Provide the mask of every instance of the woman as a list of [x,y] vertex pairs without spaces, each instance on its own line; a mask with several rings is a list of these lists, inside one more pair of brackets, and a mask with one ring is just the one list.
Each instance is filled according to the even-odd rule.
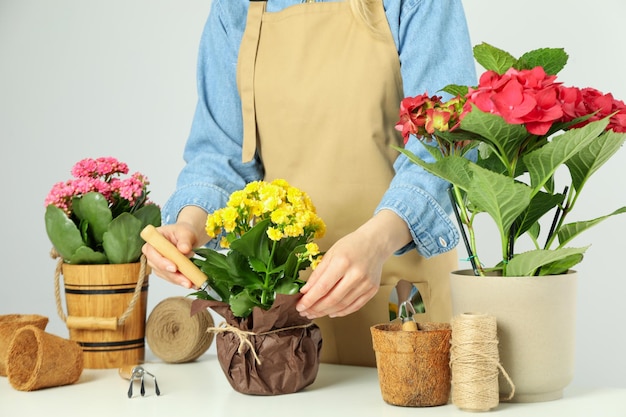
[[[206,244],[218,246],[204,234],[206,214],[224,206],[230,193],[253,180],[282,178],[310,195],[327,227],[327,236],[318,243],[328,253],[302,289],[303,296],[297,307],[302,315],[316,320],[323,332],[322,360],[326,362],[376,366],[371,344],[370,325],[388,321],[388,296],[401,278],[416,283],[427,307],[420,320],[448,321],[451,314],[447,273],[456,267],[455,250],[459,235],[449,217],[446,184],[426,173],[391,148],[403,142],[395,128],[400,100],[405,96],[437,91],[448,83],[473,84],[476,75],[461,0],[358,0],[336,1],[288,0],[214,0],[201,40],[198,71],[199,100],[184,155],[186,164],[179,177],[176,190],[163,207],[165,225],[159,230],[183,252],[191,256],[193,248]],[[191,283],[148,244],[143,249],[155,274],[190,289]],[[417,154],[425,152],[413,138],[406,146]]]

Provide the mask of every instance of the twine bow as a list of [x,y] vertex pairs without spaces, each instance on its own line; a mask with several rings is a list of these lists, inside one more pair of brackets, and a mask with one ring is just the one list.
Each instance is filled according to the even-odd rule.
[[293,329],[310,327],[314,323],[312,322],[302,325],[286,327],[265,332],[257,333],[249,331],[245,331],[230,325],[223,321],[218,327],[209,327],[206,332],[217,333],[221,333],[230,332],[235,334],[239,339],[238,353],[242,355],[244,346],[247,345],[252,352],[257,365],[261,365],[261,361],[252,342],[250,341],[249,336],[259,336],[271,334]]

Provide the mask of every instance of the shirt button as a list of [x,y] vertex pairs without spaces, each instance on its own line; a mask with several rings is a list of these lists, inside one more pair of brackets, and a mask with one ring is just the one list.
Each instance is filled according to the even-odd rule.
[[445,239],[443,237],[439,237],[439,242],[441,246],[445,248],[446,246],[447,248],[447,243]]

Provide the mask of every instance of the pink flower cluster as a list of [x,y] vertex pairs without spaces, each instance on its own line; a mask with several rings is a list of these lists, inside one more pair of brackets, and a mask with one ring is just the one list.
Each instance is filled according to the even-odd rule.
[[565,87],[556,82],[556,75],[547,75],[541,66],[530,70],[517,70],[512,68],[502,75],[489,71],[482,74],[479,84],[476,88],[470,88],[461,118],[470,111],[472,104],[482,111],[500,116],[509,124],[524,125],[529,133],[540,136],[545,135],[555,122],[569,122],[577,118],[592,115],[591,117],[575,126],[579,127],[592,121],[602,119],[612,114],[608,128],[617,132],[626,132],[626,107],[622,101],[615,100],[611,94],[604,94],[592,88],[581,89],[574,87]]
[[146,196],[149,183],[147,177],[138,172],[123,180],[117,176],[129,173],[128,165],[111,157],[103,157],[95,159],[87,158],[76,163],[70,172],[74,178],[66,181],[55,183],[45,200],[45,206],[52,204],[65,211],[70,216],[72,212],[72,199],[83,195],[89,192],[97,192],[103,195],[111,206],[127,203],[128,207],[132,207],[139,201]]

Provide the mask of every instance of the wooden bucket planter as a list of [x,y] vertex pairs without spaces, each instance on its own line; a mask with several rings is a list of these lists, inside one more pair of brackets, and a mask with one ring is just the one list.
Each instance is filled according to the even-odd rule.
[[144,261],[130,264],[74,265],[62,264],[67,312],[67,317],[62,311],[57,279],[57,306],[61,317],[65,322],[69,330],[70,340],[75,341],[81,346],[84,354],[84,367],[91,369],[118,368],[127,365],[143,363],[145,354],[145,331],[149,270]]

